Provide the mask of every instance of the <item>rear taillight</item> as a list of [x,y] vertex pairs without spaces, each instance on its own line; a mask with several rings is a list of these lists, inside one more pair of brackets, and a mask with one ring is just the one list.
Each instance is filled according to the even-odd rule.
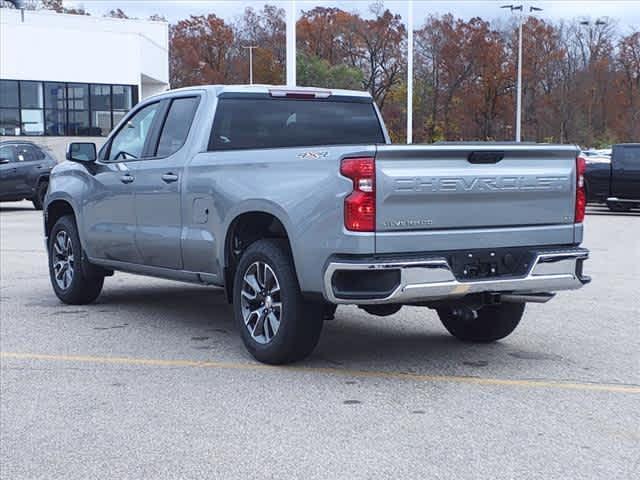
[[586,160],[582,157],[576,157],[576,192],[575,215],[575,222],[579,223],[583,222],[585,214],[587,199],[584,184],[585,186],[585,181],[584,177],[586,169]]
[[353,181],[353,192],[345,198],[344,207],[344,221],[346,230],[361,232],[375,232],[375,226],[376,207],[375,196],[375,159],[372,157],[361,157],[357,158],[349,158],[342,160],[340,170],[341,174]]

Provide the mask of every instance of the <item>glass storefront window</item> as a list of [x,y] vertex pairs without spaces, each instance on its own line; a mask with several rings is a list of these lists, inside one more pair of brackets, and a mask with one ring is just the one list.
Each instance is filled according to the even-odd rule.
[[49,109],[53,109],[62,110],[66,109],[66,88],[64,83],[56,83],[48,82],[44,84],[45,98],[45,108]]
[[96,134],[92,134],[89,124],[89,111],[69,111],[68,116],[68,135],[73,136],[93,136]]
[[20,95],[21,107],[30,109],[43,108],[43,90],[41,82],[21,81],[20,84]]
[[9,136],[20,135],[21,130],[20,127],[19,113],[18,109],[10,109],[0,108],[0,135]]
[[2,80],[0,83],[0,108],[19,108],[18,87],[18,82],[11,80]]
[[37,109],[21,109],[22,129],[22,134],[27,135],[44,135],[44,125],[43,110]]
[[109,110],[111,107],[111,86],[107,85],[91,85],[91,108],[94,110]]
[[65,135],[66,131],[66,114],[64,110],[45,110],[45,135],[61,136]]
[[111,85],[80,83],[71,83],[55,81],[9,80],[0,80],[0,135],[106,136],[111,130],[137,102],[138,92],[137,87],[128,85]]
[[129,86],[121,86],[115,85],[112,87],[113,103],[113,109],[120,110],[127,110],[131,109],[133,102],[132,88]]
[[87,84],[68,84],[67,92],[68,100],[68,106],[69,110],[87,110],[89,107],[88,103],[89,91]]
[[126,114],[128,112],[124,111],[113,111],[113,127],[114,127],[123,119]]
[[111,122],[111,111],[98,111],[92,110],[92,119],[91,123],[92,127],[92,130],[99,131],[98,135],[102,136],[106,136],[110,132],[112,127]]

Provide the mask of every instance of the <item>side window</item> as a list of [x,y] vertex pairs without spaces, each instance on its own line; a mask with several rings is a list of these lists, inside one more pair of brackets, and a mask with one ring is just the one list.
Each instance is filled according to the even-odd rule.
[[0,163],[13,162],[15,161],[14,152],[14,147],[10,145],[0,146]]
[[146,140],[159,107],[157,102],[144,107],[133,115],[124,125],[112,139],[109,152],[109,160],[126,160],[140,158],[142,154]]
[[179,150],[185,142],[191,126],[199,101],[199,97],[188,97],[184,98],[176,98],[172,102],[162,129],[156,152],[156,156],[161,157],[167,156],[172,154]]
[[25,161],[27,162],[36,160],[35,150],[29,145],[18,145],[16,149],[16,154],[18,161]]
[[36,160],[41,160],[45,159],[45,155],[43,151],[40,148],[34,147],[34,152]]

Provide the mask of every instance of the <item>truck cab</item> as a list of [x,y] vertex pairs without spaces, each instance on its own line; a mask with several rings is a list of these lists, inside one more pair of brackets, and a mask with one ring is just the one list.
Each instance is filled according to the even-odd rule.
[[604,159],[592,160],[586,157],[586,185],[588,201],[592,202],[605,203],[611,211],[623,212],[640,207],[640,143],[628,143],[626,144],[617,144],[613,146],[610,160]]

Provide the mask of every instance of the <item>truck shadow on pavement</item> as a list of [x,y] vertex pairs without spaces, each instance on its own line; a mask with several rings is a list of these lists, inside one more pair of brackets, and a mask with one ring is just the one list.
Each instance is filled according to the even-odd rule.
[[[371,367],[400,369],[404,372],[448,369],[453,366],[485,367],[491,362],[492,366],[512,364],[507,354],[511,349],[506,342],[484,345],[476,345],[463,343],[450,336],[441,326],[436,313],[426,308],[406,307],[397,314],[390,317],[377,317],[351,306],[340,306],[337,311],[335,320],[325,322],[320,341],[312,356],[297,365],[351,368]],[[250,358],[241,343],[233,317],[232,307],[227,304],[224,292],[220,289],[195,286],[167,285],[135,287],[126,284],[112,289],[107,284],[103,293],[96,304],[87,308],[96,310],[97,315],[117,314],[120,321],[128,322],[128,328],[135,329],[151,322],[155,328],[176,330],[182,328],[195,338],[208,338],[223,333],[226,343],[244,357]]]
[[166,323],[176,323],[207,327],[213,324],[223,324],[228,328],[232,328],[232,308],[227,303],[222,289],[187,285],[175,284],[148,286],[131,288],[129,285],[110,288],[106,281],[104,290],[96,303],[88,308],[95,308],[104,313],[113,311],[122,314],[130,313],[139,319],[131,322],[143,322],[151,318],[155,323],[159,320]]

